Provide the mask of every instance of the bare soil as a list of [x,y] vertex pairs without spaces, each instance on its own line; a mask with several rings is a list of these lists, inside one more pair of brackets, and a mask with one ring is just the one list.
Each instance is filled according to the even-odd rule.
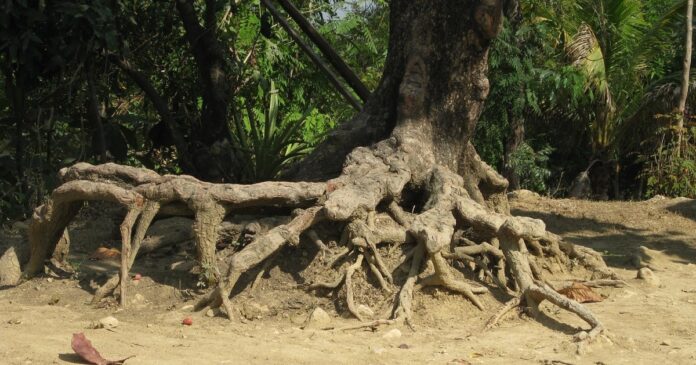
[[[112,299],[96,307],[89,304],[96,287],[118,269],[118,264],[87,259],[98,246],[117,245],[118,220],[99,206],[86,210],[71,228],[72,250],[69,260],[78,271],[72,278],[42,276],[16,287],[0,290],[0,364],[80,364],[70,348],[71,333],[84,332],[103,356],[113,360],[136,354],[126,364],[227,364],[250,363],[279,364],[403,364],[407,363],[468,364],[696,364],[696,201],[685,199],[655,199],[643,202],[599,202],[550,199],[527,194],[511,201],[514,214],[543,219],[550,230],[570,242],[590,247],[602,253],[609,266],[629,285],[623,288],[596,289],[607,299],[599,303],[587,304],[606,326],[607,332],[579,353],[571,336],[588,325],[572,314],[543,304],[545,318],[538,321],[511,314],[496,328],[483,332],[484,323],[502,305],[496,292],[481,297],[488,310],[481,311],[459,295],[440,289],[418,291],[414,299],[414,329],[402,326],[400,338],[383,338],[391,328],[340,330],[357,324],[334,294],[305,292],[304,288],[320,269],[313,264],[317,250],[305,242],[298,248],[284,249],[255,289],[249,288],[258,270],[244,276],[232,302],[239,312],[232,323],[217,312],[214,317],[192,312],[190,307],[205,290],[197,287],[197,276],[189,271],[194,248],[185,244],[149,254],[137,261],[132,273],[142,273],[142,278],[131,290],[129,308],[120,310]],[[393,305],[374,282],[356,273],[356,302],[369,304],[375,318],[384,317]],[[324,309],[333,317],[328,330],[305,327],[307,316],[316,306]],[[111,330],[90,328],[92,322],[111,314],[119,320],[119,326]],[[648,265],[660,280],[657,286],[636,278],[637,268]],[[0,246],[21,238],[11,231],[0,234]],[[180,324],[188,316],[194,320],[190,327]]]

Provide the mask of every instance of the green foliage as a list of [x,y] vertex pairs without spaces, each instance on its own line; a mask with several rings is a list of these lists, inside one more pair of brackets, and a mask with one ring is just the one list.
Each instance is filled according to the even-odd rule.
[[[642,174],[646,181],[646,196],[650,197],[658,194],[669,196],[681,196],[696,199],[696,127],[692,127],[687,133],[683,142],[682,149],[678,152],[674,143],[672,138],[668,137],[674,132],[670,130],[662,131],[661,140],[656,151],[645,159],[647,160]],[[668,142],[664,142],[667,138]]]
[[262,110],[257,106],[253,105],[253,100],[247,100],[245,107],[246,112],[243,117],[234,118],[234,137],[239,152],[245,162],[244,180],[254,182],[274,179],[284,167],[293,161],[303,156],[309,149],[310,145],[303,137],[303,128],[307,119],[305,115],[281,115],[279,108],[279,96],[275,84],[272,80],[263,90],[263,100],[266,104],[266,108]]
[[511,153],[509,164],[517,173],[520,181],[521,188],[543,193],[549,192],[547,182],[551,175],[551,172],[548,167],[549,156],[553,150],[548,145],[536,152],[528,143],[522,143],[515,151]]

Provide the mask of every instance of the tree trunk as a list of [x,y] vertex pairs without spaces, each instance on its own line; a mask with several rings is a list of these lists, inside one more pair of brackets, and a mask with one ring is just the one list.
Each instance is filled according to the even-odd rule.
[[489,80],[486,76],[488,51],[491,41],[502,27],[503,5],[501,0],[443,1],[438,2],[394,1],[390,3],[390,37],[388,53],[382,80],[363,110],[354,119],[338,128],[307,158],[286,174],[286,178],[317,181],[339,175],[345,158],[355,147],[369,145],[392,134],[397,138],[414,138],[433,153],[436,162],[465,177],[470,188],[485,191],[474,196],[489,195],[505,190],[507,183],[480,159],[469,142],[490,88]]
[[504,167],[503,171],[503,175],[509,182],[509,190],[516,190],[520,189],[520,181],[518,173],[512,165],[512,160],[511,162],[512,155],[524,141],[525,133],[524,122],[522,118],[514,115],[512,111],[508,111],[508,118],[510,125],[510,132],[506,141],[505,148],[505,152],[503,160]]
[[[192,125],[190,138],[193,146],[194,163],[199,177],[210,181],[231,180],[236,179],[232,175],[235,171],[234,161],[230,161],[231,152],[229,148],[232,140],[228,124],[230,100],[228,96],[230,88],[225,60],[221,45],[216,37],[217,29],[217,21],[215,15],[216,2],[211,0],[205,1],[204,24],[200,23],[192,0],[177,0],[176,5],[185,30],[185,36],[191,49],[195,61],[202,93],[202,109],[199,121]],[[212,145],[217,145],[217,151],[222,149],[223,153],[217,154],[211,152]]]
[[689,88],[689,76],[691,64],[692,45],[693,25],[693,0],[688,0],[687,3],[686,17],[685,50],[683,61],[683,68],[681,90],[679,102],[676,112],[677,116],[677,156],[681,156],[682,143],[684,132],[684,121],[686,117],[686,104]]
[[102,164],[108,161],[105,134],[99,108],[97,90],[95,84],[93,67],[91,61],[87,67],[87,103],[86,107],[87,111],[87,119],[94,131],[93,140],[94,151],[97,153],[98,159]]

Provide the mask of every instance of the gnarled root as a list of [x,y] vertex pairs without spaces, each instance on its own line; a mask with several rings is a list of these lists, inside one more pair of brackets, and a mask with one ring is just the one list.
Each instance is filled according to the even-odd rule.
[[[499,290],[514,297],[490,322],[491,327],[514,307],[521,305],[533,313],[544,299],[576,314],[592,326],[582,338],[592,338],[602,331],[602,324],[584,306],[562,296],[548,285],[545,277],[548,272],[568,274],[575,262],[592,274],[591,279],[616,279],[598,254],[591,250],[566,243],[546,229],[542,221],[508,215],[505,209],[493,209],[479,200],[504,189],[504,180],[498,179],[490,168],[482,168],[476,182],[492,184],[487,193],[471,195],[474,184],[433,161],[432,155],[396,138],[390,138],[369,148],[358,148],[348,157],[342,176],[325,183],[296,183],[274,182],[246,185],[204,183],[188,176],[160,176],[151,171],[109,164],[97,166],[79,164],[60,172],[65,184],[54,191],[52,199],[35,213],[32,235],[32,259],[24,272],[29,276],[36,273],[82,202],[94,199],[116,201],[129,209],[121,228],[123,245],[120,276],[112,278],[95,294],[95,302],[119,287],[123,305],[128,274],[148,227],[158,212],[174,210],[194,217],[193,231],[204,280],[215,287],[197,302],[196,309],[223,307],[230,320],[234,315],[230,294],[241,276],[258,265],[264,264],[284,247],[299,245],[303,235],[320,250],[318,255],[328,271],[340,270],[333,280],[318,279],[308,288],[336,290],[345,286],[347,310],[360,320],[364,319],[355,302],[353,276],[356,271],[363,270],[374,278],[385,295],[394,295],[394,308],[391,319],[378,319],[380,324],[405,323],[412,326],[414,292],[426,286],[437,285],[462,295],[481,311],[486,307],[481,297],[491,290]],[[219,227],[226,215],[246,209],[272,206],[295,210],[291,220],[254,237],[253,241],[231,256],[225,276],[220,274],[215,256]],[[343,233],[337,247],[327,247],[313,226],[325,220],[342,223]],[[404,250],[401,259],[389,261],[397,248]],[[405,267],[406,275],[396,275]]]

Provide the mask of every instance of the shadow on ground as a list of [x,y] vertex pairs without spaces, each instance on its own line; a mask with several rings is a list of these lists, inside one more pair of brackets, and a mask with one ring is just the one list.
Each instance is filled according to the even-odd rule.
[[563,236],[570,242],[591,248],[601,253],[608,265],[622,268],[635,269],[634,255],[639,254],[641,246],[660,251],[673,257],[674,262],[686,264],[696,262],[696,243],[692,241],[681,232],[670,230],[659,232],[643,229],[632,228],[620,223],[601,221],[596,219],[584,217],[570,217],[552,213],[535,211],[524,209],[513,209],[511,213],[543,220],[550,231]]

